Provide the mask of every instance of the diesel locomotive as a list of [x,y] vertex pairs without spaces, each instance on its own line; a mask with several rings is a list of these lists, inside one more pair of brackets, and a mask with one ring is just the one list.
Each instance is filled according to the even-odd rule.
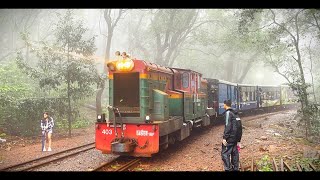
[[97,121],[95,127],[95,142],[96,148],[105,154],[115,154],[139,157],[150,157],[154,154],[158,153],[160,149],[166,149],[168,145],[186,139],[194,128],[204,127],[209,125],[220,118],[224,112],[223,105],[223,101],[230,98],[232,102],[232,107],[243,111],[292,103],[295,98],[287,86],[257,86],[233,83],[216,79],[203,78],[201,73],[188,69],[166,67],[142,60],[125,58],[121,60],[113,61],[108,62],[109,96],[109,104],[106,108],[109,113],[97,115]]

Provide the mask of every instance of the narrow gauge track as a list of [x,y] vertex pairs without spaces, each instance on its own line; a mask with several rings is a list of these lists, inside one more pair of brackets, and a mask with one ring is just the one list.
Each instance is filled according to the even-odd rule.
[[280,112],[275,112],[264,114],[258,115],[254,115],[241,117],[241,116],[240,114],[240,118],[244,120],[245,121],[250,121],[254,120],[268,117],[274,115],[278,114],[282,114],[286,113],[282,111]]
[[[84,145],[72,148],[42,157],[34,159],[24,162],[0,169],[0,171],[25,171],[37,168],[38,167],[70,157],[78,154],[95,148],[95,143],[93,142],[94,143],[89,143]],[[129,161],[120,167],[109,169],[104,167],[110,166],[114,167],[119,166],[119,164],[115,165],[112,166],[111,164],[118,161],[123,161],[123,156],[119,156],[119,157],[109,162],[105,163],[93,170],[91,171],[125,171],[136,166],[137,166],[140,161],[141,160],[136,158],[136,159],[127,160],[125,161]],[[249,121],[262,118],[281,113],[284,113],[280,111],[276,112],[268,113],[267,114],[244,116],[243,118],[245,121]],[[252,165],[251,170],[253,167]]]
[[[308,165],[304,166],[301,163],[297,162],[295,164],[291,164],[291,165],[283,160],[283,159],[281,156],[279,164],[277,163],[275,158],[273,157],[271,161],[272,165],[272,171],[281,171],[279,172],[288,171],[300,171],[298,172],[307,171],[319,171],[313,164],[309,162]],[[251,159],[250,165],[245,167],[241,167],[242,163],[240,160],[240,171],[259,171],[259,170],[255,161],[253,157]],[[296,166],[296,168],[293,167]]]
[[140,164],[138,163],[142,160],[139,158],[135,158],[123,156],[118,156],[118,157],[108,162],[106,162],[99,166],[94,169],[90,170],[91,171],[127,171],[134,168]]
[[[247,122],[259,119],[265,118],[273,115],[282,114],[286,114],[287,112],[288,111],[292,109],[290,109],[288,110],[279,111],[273,112],[267,112],[259,114],[239,114],[240,118],[241,118],[242,122]],[[225,123],[224,122],[223,118],[221,119],[216,121],[214,125],[213,126],[221,125]]]
[[[128,157],[124,156],[118,156],[118,157],[108,162],[106,162],[102,164],[94,169],[90,169],[89,171],[126,171],[132,169],[137,166],[138,166],[141,159],[137,158]],[[243,117],[244,121],[250,121],[263,118],[282,113],[285,113],[283,112],[269,112],[271,113],[266,113],[258,115],[252,115]],[[253,160],[252,158],[252,162],[251,169],[253,170],[257,170]]]
[[17,164],[1,169],[0,171],[25,171],[37,168],[37,167],[42,166],[47,164],[65,159],[65,158],[73,156],[78,154],[95,148],[95,143],[93,142],[94,143],[90,143],[72,148],[66,150],[51,154],[50,155],[34,159]]

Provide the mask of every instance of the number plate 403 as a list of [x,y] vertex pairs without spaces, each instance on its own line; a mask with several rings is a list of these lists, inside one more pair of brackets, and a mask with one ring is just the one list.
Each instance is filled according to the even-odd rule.
[[103,129],[102,132],[102,134],[109,135],[113,134],[112,133],[112,129]]

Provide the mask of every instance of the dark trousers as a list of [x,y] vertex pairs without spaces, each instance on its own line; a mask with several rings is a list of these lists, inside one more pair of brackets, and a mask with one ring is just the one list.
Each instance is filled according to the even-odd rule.
[[224,146],[222,143],[222,149],[221,154],[224,165],[225,172],[226,171],[239,171],[239,153],[237,148],[237,144],[230,144],[230,143],[226,145],[228,146]]

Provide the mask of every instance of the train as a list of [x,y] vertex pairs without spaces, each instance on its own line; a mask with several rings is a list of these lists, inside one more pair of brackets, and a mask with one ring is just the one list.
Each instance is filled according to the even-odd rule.
[[190,69],[183,69],[163,66],[143,60],[126,58],[121,60],[109,61],[107,64],[108,69],[109,95],[109,104],[106,108],[107,113],[98,114],[95,126],[95,148],[105,154],[113,154],[137,157],[150,157],[177,141],[181,141],[187,138],[191,133],[194,128],[202,128],[210,125],[222,118],[224,110],[223,105],[224,100],[232,100],[232,107],[243,112],[250,112],[258,109],[279,107],[283,108],[283,105],[289,105],[295,103],[296,99],[293,93],[288,86],[283,85],[279,86],[271,86],[240,84],[233,83],[218,79],[204,78],[201,73]]

